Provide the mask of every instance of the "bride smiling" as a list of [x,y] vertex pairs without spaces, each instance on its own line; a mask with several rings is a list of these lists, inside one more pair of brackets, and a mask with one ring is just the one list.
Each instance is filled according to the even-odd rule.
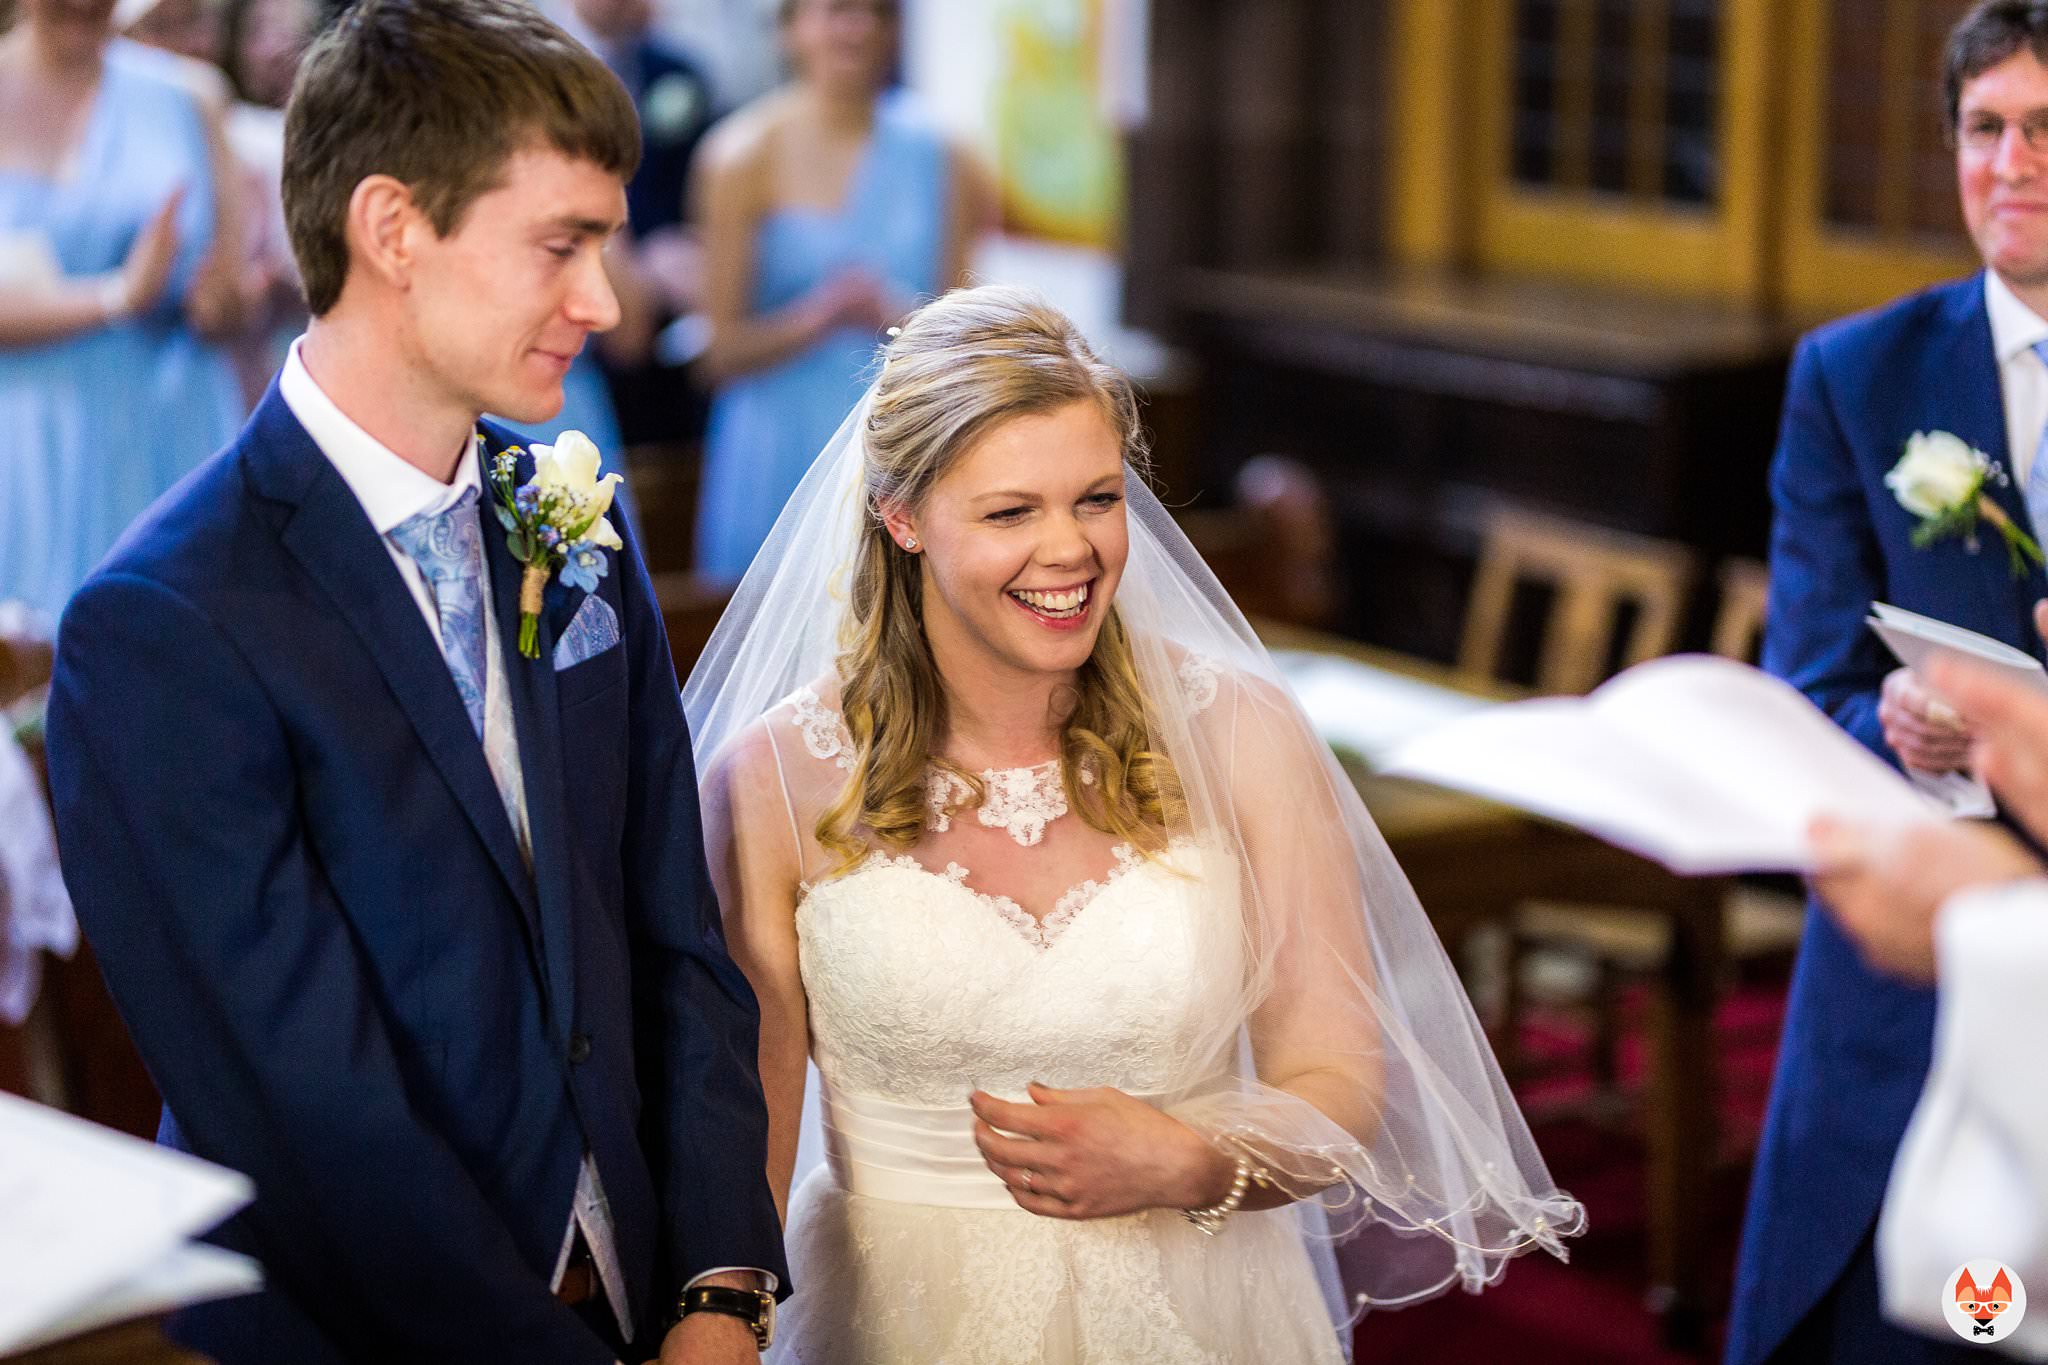
[[[1051,306],[1021,290],[989,286],[950,294],[918,311],[886,348],[880,377],[786,508],[684,692],[703,778],[707,839],[730,944],[761,1002],[760,1067],[771,1114],[770,1178],[784,1206],[796,1290],[775,1352],[803,1362],[1338,1362],[1357,1307],[1390,1306],[1495,1281],[1512,1255],[1538,1245],[1560,1256],[1583,1211],[1552,1185],[1427,920],[1361,804],[1237,612],[1143,482],[1144,447],[1132,388]],[[790,1196],[808,1059],[817,1063],[827,1160]],[[1329,1243],[1370,1227],[1382,1233],[1351,1265],[1355,1305],[1336,1297]]]

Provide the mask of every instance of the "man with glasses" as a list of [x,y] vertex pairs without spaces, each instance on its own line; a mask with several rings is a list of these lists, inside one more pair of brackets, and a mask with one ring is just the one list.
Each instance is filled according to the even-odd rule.
[[[1965,722],[1890,658],[1863,624],[1871,601],[1882,599],[2042,654],[2028,614],[2048,585],[2039,565],[2010,559],[1996,530],[1915,545],[1920,522],[1885,481],[1915,433],[1950,432],[1998,464],[1982,492],[2020,530],[2048,530],[2048,458],[2040,458],[2048,416],[2048,0],[1985,0],[1957,24],[1946,49],[1945,85],[1963,217],[1986,267],[1981,273],[1823,328],[1803,340],[1794,358],[1771,485],[1775,509],[1765,661],[1882,758],[1934,778],[1966,769],[1973,738]],[[1969,1345],[1906,1333],[1880,1317],[1873,1237],[1888,1174],[1930,1063],[1934,992],[1870,969],[1836,921],[1819,909],[1807,918],[1742,1246],[1728,1350],[1730,1363],[1960,1360]]]

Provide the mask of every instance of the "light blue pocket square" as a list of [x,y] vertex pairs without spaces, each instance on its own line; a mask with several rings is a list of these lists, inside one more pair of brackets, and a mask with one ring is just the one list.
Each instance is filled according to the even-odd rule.
[[553,669],[559,672],[584,662],[618,645],[621,637],[616,613],[606,601],[594,593],[588,595],[557,641],[553,651]]

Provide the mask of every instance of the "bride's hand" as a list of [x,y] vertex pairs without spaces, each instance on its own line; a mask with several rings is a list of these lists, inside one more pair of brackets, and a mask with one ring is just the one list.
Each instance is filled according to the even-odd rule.
[[1033,1103],[1009,1103],[977,1090],[970,1096],[976,1144],[991,1170],[1005,1182],[1019,1207],[1043,1216],[1082,1219],[1123,1215],[1151,1208],[1199,1208],[1221,1201],[1231,1186],[1235,1165],[1185,1124],[1114,1088],[1059,1090],[1034,1083],[1028,1088]]

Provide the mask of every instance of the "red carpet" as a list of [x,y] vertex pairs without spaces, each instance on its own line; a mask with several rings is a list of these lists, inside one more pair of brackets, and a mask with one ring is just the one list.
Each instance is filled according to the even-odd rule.
[[[1569,1265],[1537,1251],[1512,1262],[1502,1284],[1478,1296],[1455,1292],[1421,1306],[1367,1316],[1357,1330],[1354,1359],[1362,1365],[1382,1361],[1487,1362],[1512,1360],[1518,1365],[1677,1365],[1694,1359],[1718,1359],[1724,1323],[1717,1318],[1698,1357],[1665,1350],[1658,1321],[1649,1309],[1642,1145],[1633,1122],[1612,1128],[1581,1120],[1545,1122],[1538,1118],[1533,1130],[1555,1181],[1586,1204],[1590,1229],[1572,1242]],[[1716,1022],[1721,1061],[1721,1139],[1723,1152],[1752,1153],[1768,1092],[1785,997],[1781,986],[1740,990],[1721,1006]],[[1524,1104],[1534,1109],[1589,1087],[1580,1035],[1562,1021],[1532,1014],[1523,1034],[1529,1057],[1573,1059],[1562,1075],[1524,1088]],[[1725,1309],[1746,1188],[1747,1163],[1732,1163],[1717,1189],[1710,1262],[1721,1269],[1712,1290],[1715,1306]],[[1631,1029],[1622,1059],[1624,1083],[1640,1076],[1639,1034]]]

